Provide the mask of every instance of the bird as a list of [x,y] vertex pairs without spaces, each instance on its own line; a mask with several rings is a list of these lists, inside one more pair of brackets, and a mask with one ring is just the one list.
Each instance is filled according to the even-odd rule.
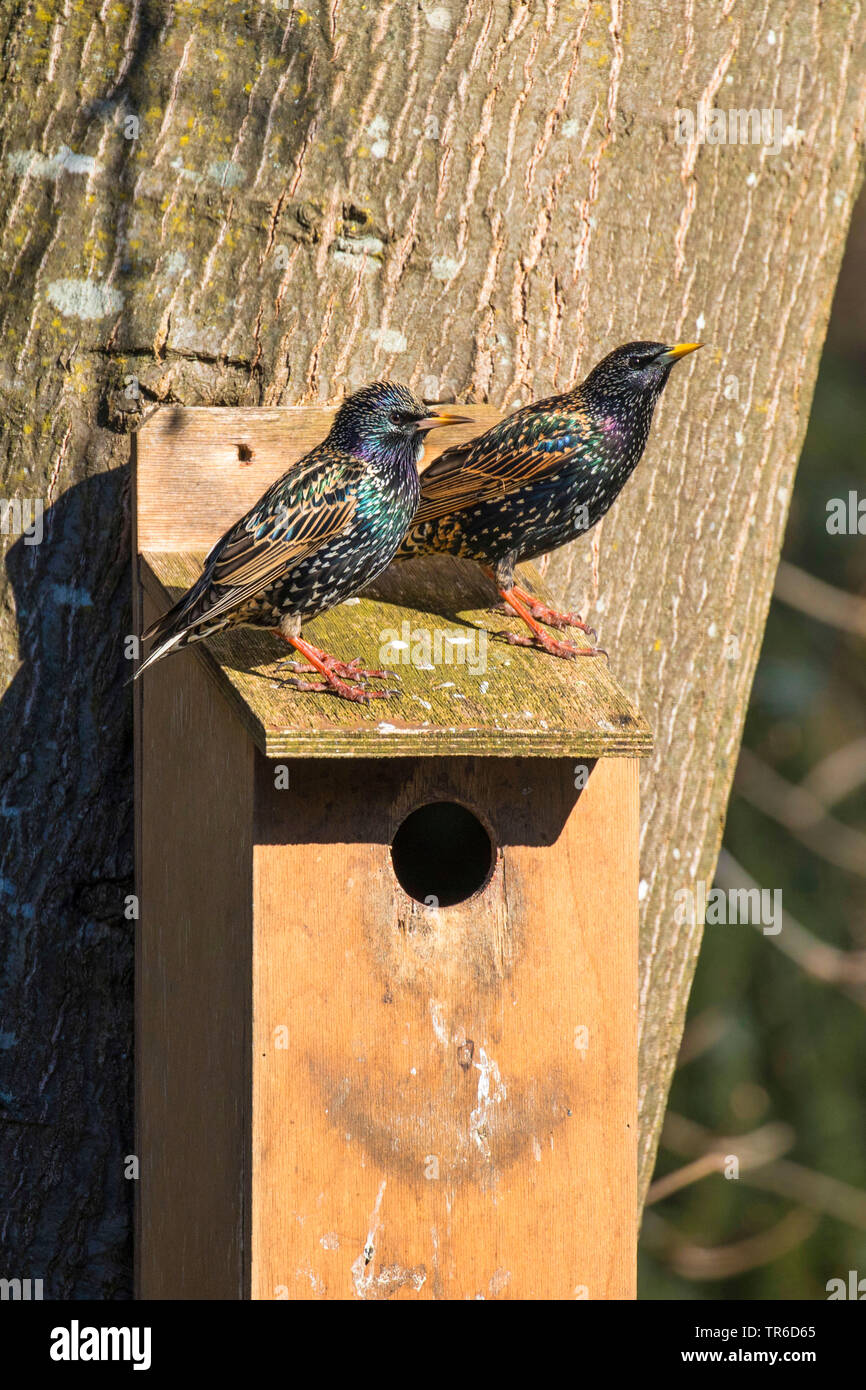
[[360,704],[397,692],[366,688],[367,679],[386,679],[387,672],[361,669],[360,658],[344,663],[301,638],[301,624],[337,605],[374,580],[388,566],[411,521],[419,500],[418,466],[429,429],[463,421],[466,417],[428,406],[403,384],[379,381],[361,388],[340,404],[327,437],[272,484],[263,495],[215,544],[205,559],[202,575],[175,604],[142,635],[155,644],[134,678],[170,653],[237,625],[273,629],[304,661],[279,663],[302,674],[286,683],[306,692],[329,692]]
[[519,561],[532,560],[588,531],[606,514],[638,464],[649,436],[654,409],[675,364],[702,344],[637,341],[619,346],[596,365],[576,389],[526,405],[474,439],[448,448],[421,474],[421,503],[396,555],[397,561],[440,551],[478,562],[495,584],[501,599],[529,627],[531,636],[514,633],[503,634],[513,645],[536,646],[557,657],[596,656],[602,649],[553,638],[540,624],[560,629],[575,627],[594,639],[596,635],[577,614],[557,612],[514,583],[514,568]]

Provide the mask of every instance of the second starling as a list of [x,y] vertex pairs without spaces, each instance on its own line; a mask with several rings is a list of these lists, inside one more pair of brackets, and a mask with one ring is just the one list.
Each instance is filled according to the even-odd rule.
[[574,627],[596,636],[576,615],[552,610],[514,583],[514,565],[537,557],[581,535],[604,516],[637,466],[647,442],[654,410],[674,364],[701,344],[640,341],[623,345],[604,358],[572,392],[528,404],[470,442],[447,449],[422,475],[420,507],[397,554],[397,560],[439,551],[478,561],[493,578],[501,598],[528,626],[532,635],[506,634],[511,643],[538,646],[556,656],[596,655],[599,649],[556,639],[544,630],[542,623],[558,628]]

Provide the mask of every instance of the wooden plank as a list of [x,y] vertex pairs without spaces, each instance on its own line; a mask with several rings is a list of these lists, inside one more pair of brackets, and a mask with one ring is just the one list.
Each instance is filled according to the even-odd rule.
[[[291,764],[288,789],[276,789],[273,765],[258,757],[254,888],[256,932],[253,962],[252,1297],[263,1299],[514,1299],[633,1298],[635,1291],[636,1213],[637,763],[617,757],[598,761],[579,795],[571,761],[460,759]],[[435,912],[412,902],[395,881],[389,850],[398,824],[419,802],[455,799],[475,812],[491,830],[497,853],[492,881],[470,901]]]
[[[365,707],[331,697],[299,693],[287,685],[275,667],[287,654],[280,639],[264,631],[237,629],[167,658],[166,662],[202,661],[263,752],[270,756],[381,757],[483,754],[491,756],[642,756],[651,750],[650,729],[616,682],[604,657],[566,661],[504,642],[502,632],[520,627],[516,619],[489,610],[491,589],[477,565],[438,555],[394,566],[367,592],[304,626],[308,639],[344,660],[360,656],[373,667],[381,662],[397,673],[402,696]],[[145,554],[141,578],[164,608],[195,580],[203,557],[182,553]],[[522,575],[528,586],[538,588],[538,576],[527,566]]]
[[[141,914],[137,942],[136,1074],[137,1151],[141,1166],[137,1243],[138,1297],[240,1299],[249,1290],[245,1260],[249,1130],[253,779],[254,746],[197,662],[160,665],[138,695],[138,890]],[[145,618],[156,616],[145,595]]]

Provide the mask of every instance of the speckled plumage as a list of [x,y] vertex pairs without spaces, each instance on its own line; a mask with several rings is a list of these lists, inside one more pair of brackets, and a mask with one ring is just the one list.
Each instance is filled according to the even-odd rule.
[[[570,541],[596,524],[612,505],[639,461],[648,440],[654,408],[675,361],[698,345],[637,342],[621,346],[600,362],[574,391],[525,406],[478,438],[445,451],[422,476],[420,505],[396,558],[441,551],[475,560],[493,571],[502,597],[527,621],[526,614],[512,601],[513,589],[514,566]],[[536,623],[530,622],[536,641],[559,656],[591,653],[544,637]],[[577,620],[559,623],[553,610],[543,609],[555,626],[585,626]]]
[[[311,651],[352,680],[365,673],[351,670],[298,640],[302,622],[345,600],[374,579],[391,562],[419,502],[418,466],[425,430],[454,417],[436,417],[409,389],[396,383],[375,383],[351,395],[339,409],[327,437],[271,486],[263,496],[210,550],[199,581],[143,635],[157,643],[137,674],[168,653],[233,626],[248,625],[275,629],[303,654],[332,690],[344,683],[330,679]],[[360,700],[362,691],[338,689],[338,693]]]

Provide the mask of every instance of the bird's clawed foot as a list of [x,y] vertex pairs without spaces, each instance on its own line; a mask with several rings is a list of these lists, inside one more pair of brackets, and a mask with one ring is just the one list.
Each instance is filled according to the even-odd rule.
[[578,629],[595,640],[597,636],[596,630],[583,623],[580,615],[560,612],[546,605],[533,595],[515,585],[511,592],[524,603],[531,616],[540,622],[559,629],[570,628]]
[[510,632],[503,633],[505,639],[509,644],[522,646],[539,648],[552,655],[562,658],[572,658],[582,656],[603,656],[608,657],[608,653],[602,649],[594,647],[577,647],[571,643],[553,637],[540,630],[532,636]]
[[562,658],[603,655],[607,658],[607,652],[597,647],[577,647],[573,644],[553,637],[542,628],[539,620],[550,622],[550,616],[543,617],[533,609],[537,608],[564,621],[556,626],[579,626],[582,630],[595,637],[596,633],[583,624],[569,621],[574,615],[560,615],[549,609],[524,591],[513,586],[508,589],[500,588],[499,592],[506,605],[521,618],[530,630],[532,636],[514,633],[503,634],[508,644],[539,648],[552,655]]
[[[285,682],[293,688],[306,693],[332,693],[344,699],[358,703],[368,703],[373,700],[402,694],[398,689],[371,689],[366,686],[365,681],[394,678],[393,673],[383,670],[372,670],[360,667],[360,657],[344,662],[300,639],[284,638],[305,658],[304,662],[287,659],[278,663],[277,669],[285,668],[298,673]],[[309,680],[304,677],[318,675],[323,679]]]

